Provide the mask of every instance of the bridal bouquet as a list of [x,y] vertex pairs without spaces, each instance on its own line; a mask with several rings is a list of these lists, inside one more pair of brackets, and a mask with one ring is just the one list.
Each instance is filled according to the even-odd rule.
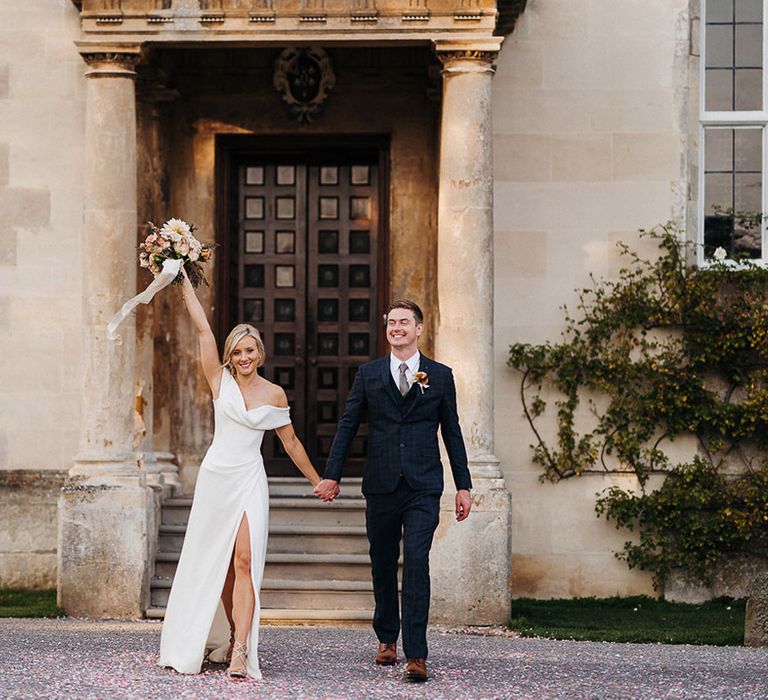
[[[172,218],[159,227],[148,221],[151,232],[139,246],[139,262],[141,267],[148,268],[156,278],[162,272],[165,260],[181,260],[193,287],[197,288],[200,284],[207,284],[201,263],[208,261],[211,256],[211,248],[201,243],[193,234],[195,227],[180,219]],[[177,284],[182,281],[181,269],[172,283]]]
[[121,342],[116,330],[119,326],[139,304],[148,304],[157,293],[168,285],[181,283],[183,279],[182,264],[193,287],[197,288],[200,284],[207,284],[202,266],[211,256],[211,247],[203,244],[193,235],[194,227],[179,219],[171,218],[161,228],[148,221],[151,231],[139,246],[139,265],[152,271],[154,279],[144,291],[125,302],[119,311],[113,315],[107,325],[107,336],[111,341]]

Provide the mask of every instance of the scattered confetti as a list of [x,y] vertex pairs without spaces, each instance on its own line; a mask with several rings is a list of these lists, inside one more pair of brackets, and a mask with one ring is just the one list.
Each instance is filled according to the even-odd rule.
[[507,635],[502,627],[430,629],[429,682],[416,685],[403,682],[404,662],[394,667],[377,667],[373,662],[377,642],[371,630],[358,628],[262,627],[260,654],[263,681],[228,679],[224,666],[206,664],[200,674],[184,675],[156,666],[161,624],[154,621],[121,622],[71,619],[0,619],[0,696],[3,700],[139,698],[201,700],[210,698],[309,699],[419,699],[577,699],[640,698],[709,698],[749,700],[768,697],[768,649],[722,647],[621,644],[526,639]]

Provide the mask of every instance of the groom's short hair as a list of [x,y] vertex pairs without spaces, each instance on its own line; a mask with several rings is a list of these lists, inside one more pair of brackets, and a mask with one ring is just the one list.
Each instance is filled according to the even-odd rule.
[[414,315],[417,326],[423,324],[424,317],[421,308],[413,301],[406,299],[398,299],[391,303],[387,311],[387,316],[394,309],[403,309],[410,310]]

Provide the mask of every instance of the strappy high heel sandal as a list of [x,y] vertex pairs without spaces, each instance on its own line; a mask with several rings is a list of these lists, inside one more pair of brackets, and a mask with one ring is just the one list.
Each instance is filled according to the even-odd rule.
[[231,678],[244,678],[248,675],[246,671],[247,665],[247,648],[246,643],[237,641],[235,641],[233,648],[230,665],[227,672]]

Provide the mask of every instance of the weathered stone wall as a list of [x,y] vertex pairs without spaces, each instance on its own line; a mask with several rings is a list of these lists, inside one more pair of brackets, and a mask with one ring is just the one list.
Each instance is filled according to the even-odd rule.
[[689,0],[651,0],[641,3],[630,0],[529,0],[521,19],[500,53],[494,84],[495,259],[496,447],[512,497],[512,593],[516,596],[552,597],[652,593],[650,577],[613,558],[627,536],[594,515],[595,494],[614,483],[631,484],[616,477],[583,477],[555,485],[538,483],[539,468],[531,462],[532,433],[522,416],[518,375],[506,367],[508,345],[515,342],[557,341],[562,327],[562,303],[574,309],[575,289],[587,285],[590,271],[598,277],[616,274],[619,264],[615,243],[619,240],[636,243],[636,230],[673,219],[685,226],[688,183],[687,157],[691,110],[689,87],[697,79],[691,67]]
[[56,497],[62,470],[67,470],[77,449],[81,375],[81,278],[82,176],[84,109],[84,65],[73,43],[79,35],[78,11],[69,0],[42,0],[19,3],[0,3],[0,522],[0,586],[50,587],[56,583]]
[[84,65],[72,43],[78,35],[77,10],[65,0],[46,0],[33,3],[3,3],[0,7],[0,215],[0,437],[0,469],[58,469],[68,467],[77,446],[81,361],[80,298],[81,282],[82,162]]
[[66,473],[58,471],[5,470],[0,472],[0,588],[20,588],[39,589],[54,588],[56,584],[57,502]]

